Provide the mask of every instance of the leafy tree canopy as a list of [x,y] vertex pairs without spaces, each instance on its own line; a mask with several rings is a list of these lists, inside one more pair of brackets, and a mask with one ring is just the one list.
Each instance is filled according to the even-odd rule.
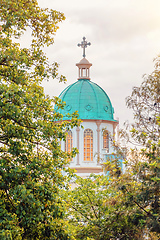
[[[60,141],[66,137],[66,130],[78,124],[77,113],[72,114],[70,123],[61,121],[63,116],[55,112],[53,106],[55,102],[59,107],[63,107],[63,103],[56,98],[55,100],[51,99],[45,95],[41,83],[44,78],[58,78],[57,62],[50,65],[42,47],[46,45],[48,46],[54,42],[54,36],[60,22],[65,19],[64,14],[54,10],[44,9],[40,8],[35,0],[1,0],[0,15],[0,123],[0,239],[72,239],[68,230],[67,220],[64,225],[65,206],[59,194],[59,189],[66,187],[66,182],[67,174],[63,174],[66,170],[65,166],[68,162],[69,155],[73,156],[76,152],[75,148],[70,154],[61,151],[60,145]],[[29,48],[21,48],[19,43],[15,43],[15,38],[20,38],[29,27],[31,30],[31,44]],[[59,79],[64,80],[63,75]]]
[[157,240],[160,233],[160,61],[159,56],[155,61],[155,68],[153,72],[147,76],[145,74],[144,79],[140,87],[134,87],[131,96],[127,98],[127,106],[133,110],[135,122],[129,129],[131,131],[122,131],[122,136],[127,138],[127,140],[139,145],[135,148],[130,150],[128,156],[128,160],[126,163],[126,174],[128,174],[129,179],[124,182],[124,185],[122,185],[122,190],[129,204],[137,205],[141,213],[141,217],[138,219],[145,219],[143,222],[147,228],[150,234],[155,232],[157,234]]
[[144,75],[144,77],[143,81],[140,86],[141,87],[134,87],[131,96],[127,97],[126,100],[127,107],[133,110],[134,119],[134,123],[130,125],[126,123],[126,128],[130,130],[130,132],[125,132],[123,131],[121,132],[126,134],[125,136],[127,140],[127,141],[131,141],[133,144],[141,146],[145,146],[149,147],[150,143],[155,143],[158,147],[160,132],[159,120],[160,116],[160,60],[157,56],[157,58],[155,61],[155,69],[152,73],[148,75]]
[[89,178],[85,179],[78,177],[76,181],[76,187],[72,190],[69,191],[68,204],[68,213],[70,220],[70,224],[76,229],[75,234],[76,239],[78,240],[82,239],[87,240],[99,240],[122,239],[140,239],[141,229],[139,229],[133,224],[134,220],[134,216],[127,213],[131,210],[131,207],[126,206],[125,202],[123,198],[123,193],[117,190],[110,182],[109,178],[106,176],[99,176],[91,175]]

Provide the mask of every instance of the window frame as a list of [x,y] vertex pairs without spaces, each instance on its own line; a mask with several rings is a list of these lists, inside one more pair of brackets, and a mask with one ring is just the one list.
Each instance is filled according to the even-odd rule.
[[88,128],[84,130],[84,136],[83,134],[84,140],[84,147],[83,145],[84,153],[84,162],[93,162],[93,130],[92,130]]
[[107,130],[103,130],[103,149],[107,151],[108,154],[109,152],[109,132]]
[[[73,146],[73,135],[71,130],[69,130],[68,129],[66,138],[65,143],[65,152],[69,152],[69,154],[72,150]],[[72,161],[73,161],[73,157],[72,159],[69,160]]]

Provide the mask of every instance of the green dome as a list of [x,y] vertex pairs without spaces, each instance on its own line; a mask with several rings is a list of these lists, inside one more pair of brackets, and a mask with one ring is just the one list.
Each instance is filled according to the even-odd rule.
[[[66,88],[65,88],[59,96],[59,97],[62,101],[66,103],[65,109],[61,109],[58,111],[64,115],[68,113],[73,113],[74,111],[78,111],[79,117],[81,119],[107,120],[111,121],[115,121],[113,116],[114,110],[112,106],[111,102],[108,96],[104,90],[99,86],[91,81],[87,79],[80,79]],[[64,116],[63,120],[67,120],[68,118]]]

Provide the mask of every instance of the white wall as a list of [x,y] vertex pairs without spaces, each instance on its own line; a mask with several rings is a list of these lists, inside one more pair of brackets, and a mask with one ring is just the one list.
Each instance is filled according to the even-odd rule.
[[[81,124],[83,127],[82,129],[80,126],[79,137],[79,164],[81,165],[77,165],[77,161],[78,157],[77,155],[70,164],[70,167],[74,168],[75,167],[96,167],[100,165],[97,162],[98,145],[97,142],[97,126],[96,121],[83,121],[83,123]],[[84,161],[84,132],[87,128],[91,129],[93,132],[93,161],[89,162]],[[113,123],[111,122],[102,122],[100,125],[99,139],[100,153],[100,158],[104,158],[105,153],[106,155],[106,151],[107,150],[103,149],[103,130],[106,129],[112,136],[113,134]],[[73,147],[77,147],[77,132],[75,127],[73,130],[72,128],[73,140]],[[111,154],[113,151],[113,149],[110,141],[109,146],[109,153]],[[63,144],[62,144],[63,146],[65,145]],[[64,149],[64,148],[65,147],[61,148]]]

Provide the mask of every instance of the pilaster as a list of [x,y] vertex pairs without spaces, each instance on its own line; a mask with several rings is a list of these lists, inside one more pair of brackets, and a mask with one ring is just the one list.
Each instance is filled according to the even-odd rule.
[[102,121],[101,120],[97,120],[99,121],[96,121],[97,128],[96,132],[97,130],[97,155],[98,153],[97,160],[97,165],[100,165],[100,126]]
[[[80,128],[78,127],[76,128],[77,136],[77,148],[79,152],[79,137]],[[79,153],[77,155],[77,161],[76,165],[80,165],[79,160]]]

